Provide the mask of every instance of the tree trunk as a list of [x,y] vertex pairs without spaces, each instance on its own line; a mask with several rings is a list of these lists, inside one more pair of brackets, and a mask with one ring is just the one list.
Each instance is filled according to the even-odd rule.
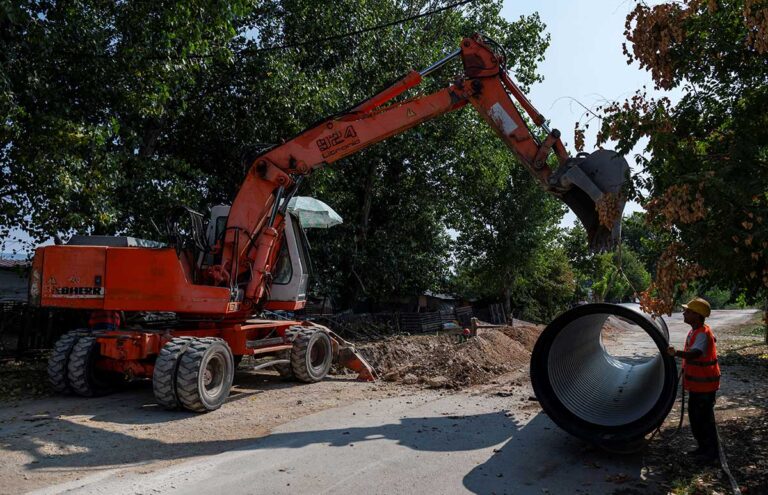
[[[505,286],[504,291],[504,311],[506,319],[509,320],[511,319],[511,291],[509,286]],[[504,322],[509,324],[509,321]]]
[[764,305],[763,319],[764,327],[764,341],[767,346],[768,344],[768,298],[767,296]]
[[157,141],[164,126],[166,119],[163,117],[158,119],[152,119],[145,128],[142,138],[142,142],[139,151],[139,158],[149,158],[155,153]]
[[361,240],[361,245],[365,240],[368,232],[370,211],[372,204],[373,188],[376,169],[377,168],[375,162],[370,162],[368,168],[364,186],[362,206],[360,217],[359,229]]
[[[375,162],[369,162],[364,185],[361,211],[355,237],[355,254],[363,251],[366,242],[369,225],[369,217],[372,204],[373,188],[376,170],[376,166]],[[354,279],[357,283],[354,285],[353,296],[354,300],[353,303],[358,301],[361,295],[366,292],[363,282],[358,274],[355,270],[355,263],[353,258],[351,269]]]

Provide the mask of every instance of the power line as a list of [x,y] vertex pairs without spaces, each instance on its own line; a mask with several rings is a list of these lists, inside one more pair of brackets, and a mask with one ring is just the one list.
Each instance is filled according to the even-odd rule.
[[239,54],[246,54],[295,48],[355,36],[373,31],[379,30],[413,20],[432,15],[464,5],[477,0],[463,0],[458,2],[418,14],[382,24],[349,32],[297,43],[286,44],[259,48],[247,48],[240,51]]
[[[389,22],[336,35],[299,42],[258,48],[245,48],[237,52],[236,55],[243,56],[264,52],[283,50],[317,44],[355,36],[366,33],[379,30],[432,15],[477,1],[475,0],[462,0],[452,4]],[[93,59],[93,58],[114,60],[114,54],[92,53],[84,54],[80,52],[64,49],[59,52],[71,56],[76,57]],[[143,57],[152,60],[167,60],[170,58],[181,58],[176,54],[163,53],[165,54],[147,55]],[[194,59],[207,59],[215,57],[211,54],[193,55],[187,55],[187,58]]]

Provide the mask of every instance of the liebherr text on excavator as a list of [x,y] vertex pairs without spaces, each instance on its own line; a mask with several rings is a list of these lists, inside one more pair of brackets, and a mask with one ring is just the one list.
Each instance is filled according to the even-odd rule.
[[[150,316],[112,329],[85,329],[68,332],[57,342],[47,370],[55,390],[89,396],[106,392],[114,378],[152,378],[156,400],[164,407],[204,411],[216,410],[228,396],[237,362],[244,356],[257,356],[262,367],[274,367],[282,374],[308,383],[324,378],[334,360],[358,372],[361,379],[373,379],[376,373],[351,345],[326,328],[306,321],[275,321],[256,318],[263,309],[297,311],[305,306],[309,268],[309,255],[303,229],[288,207],[306,174],[445,113],[472,105],[545,190],[568,204],[587,229],[591,247],[602,250],[615,241],[620,232],[621,190],[629,171],[625,160],[613,152],[602,150],[569,158],[556,129],[552,129],[505,72],[505,58],[495,43],[479,34],[463,39],[459,49],[423,71],[412,71],[395,83],[342,114],[327,119],[254,158],[231,207],[215,207],[206,226],[200,214],[193,214],[190,236],[167,245],[125,237],[75,236],[67,244],[37,248],[30,283],[31,302],[44,306]],[[462,58],[463,74],[450,86],[431,94],[397,102],[392,100],[455,58]],[[609,218],[597,207],[612,196],[614,216]],[[542,131],[532,132],[521,111]],[[150,317],[160,313],[173,315],[169,321]],[[557,161],[556,169],[546,163],[552,153]]]

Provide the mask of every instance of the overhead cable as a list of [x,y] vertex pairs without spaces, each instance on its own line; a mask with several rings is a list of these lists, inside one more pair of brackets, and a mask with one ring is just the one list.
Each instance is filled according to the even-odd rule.
[[474,2],[475,0],[461,0],[461,1],[421,13],[389,22],[336,35],[299,42],[258,48],[246,48],[237,53],[244,55],[255,53],[296,48],[351,37],[370,32],[382,29],[435,14]]

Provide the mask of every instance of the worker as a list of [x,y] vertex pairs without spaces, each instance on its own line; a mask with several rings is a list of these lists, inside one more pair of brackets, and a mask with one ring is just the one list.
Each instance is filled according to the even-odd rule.
[[91,312],[88,324],[88,328],[95,330],[115,330],[119,328],[121,323],[121,312],[117,311],[100,310],[96,310]]
[[460,342],[467,342],[471,335],[469,328],[464,328],[460,336]]
[[698,448],[687,453],[704,462],[712,462],[718,458],[718,440],[715,421],[714,410],[716,392],[719,388],[720,370],[717,359],[716,339],[710,327],[704,321],[712,312],[707,300],[697,297],[682,306],[684,322],[692,327],[686,338],[684,350],[678,351],[670,345],[667,351],[670,356],[683,358],[683,388],[689,392],[688,412],[692,433],[698,444]]

